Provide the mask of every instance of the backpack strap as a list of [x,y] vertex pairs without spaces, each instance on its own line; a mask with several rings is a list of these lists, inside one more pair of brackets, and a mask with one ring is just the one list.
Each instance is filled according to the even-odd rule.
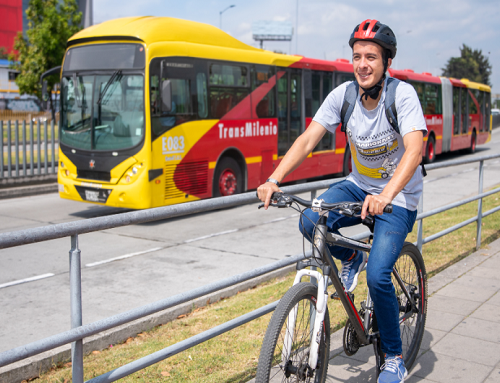
[[358,82],[354,81],[347,86],[341,111],[341,131],[345,133],[346,131],[347,124],[351,116],[355,106],[358,95],[359,88],[357,83]]
[[[396,89],[400,82],[400,80],[393,78],[387,78],[387,86],[385,99],[384,103],[386,115],[388,121],[396,132],[400,134],[397,116],[397,112],[395,103],[396,93]],[[421,164],[422,174],[424,178],[427,174],[424,165],[423,158]]]
[[387,86],[385,98],[384,103],[386,116],[388,121],[394,130],[399,134],[400,133],[397,116],[397,112],[395,103],[396,95],[396,89],[399,84],[400,80],[393,78],[386,78]]

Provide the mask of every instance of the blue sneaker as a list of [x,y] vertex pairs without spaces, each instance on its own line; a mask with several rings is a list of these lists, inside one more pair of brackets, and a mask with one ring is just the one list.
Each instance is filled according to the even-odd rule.
[[385,363],[382,365],[380,374],[377,383],[403,383],[408,374],[404,364],[404,361],[401,356],[386,356]]
[[360,251],[356,251],[356,254],[352,256],[349,260],[342,262],[342,268],[340,272],[340,278],[347,292],[351,292],[356,288],[359,274],[364,268],[367,262],[367,253]]

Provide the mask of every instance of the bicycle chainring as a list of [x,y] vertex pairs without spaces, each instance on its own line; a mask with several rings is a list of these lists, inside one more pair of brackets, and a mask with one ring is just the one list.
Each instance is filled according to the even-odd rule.
[[353,356],[359,350],[360,344],[356,332],[349,319],[348,319],[345,326],[344,330],[343,339],[343,345],[344,351],[347,356]]

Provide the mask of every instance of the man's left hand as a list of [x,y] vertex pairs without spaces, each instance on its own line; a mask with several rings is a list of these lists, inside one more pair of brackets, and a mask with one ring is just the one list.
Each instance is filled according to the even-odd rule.
[[385,207],[393,201],[389,198],[381,194],[379,195],[367,195],[365,199],[362,207],[361,218],[365,219],[368,214],[375,215],[382,215]]

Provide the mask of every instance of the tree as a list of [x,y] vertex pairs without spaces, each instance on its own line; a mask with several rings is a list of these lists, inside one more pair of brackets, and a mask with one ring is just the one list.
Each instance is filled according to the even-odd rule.
[[[67,40],[81,29],[80,24],[82,15],[79,11],[75,0],[30,0],[26,13],[28,22],[27,39],[20,31],[16,37],[14,43],[14,52],[8,58],[15,63],[11,66],[21,72],[15,80],[21,94],[32,94],[41,99],[41,91],[40,76],[49,69],[61,65],[65,52]],[[55,84],[59,83],[59,76],[47,76],[47,89],[52,90]],[[49,97],[52,116],[55,116],[55,106],[52,97]]]
[[0,59],[8,59],[9,54],[8,56],[7,49],[4,47],[0,47]]
[[442,75],[448,77],[453,77],[459,79],[466,78],[472,81],[490,85],[490,76],[492,72],[492,67],[489,62],[489,59],[483,55],[481,50],[474,50],[465,44],[460,48],[461,57],[453,57],[449,59],[446,65],[442,70]]

